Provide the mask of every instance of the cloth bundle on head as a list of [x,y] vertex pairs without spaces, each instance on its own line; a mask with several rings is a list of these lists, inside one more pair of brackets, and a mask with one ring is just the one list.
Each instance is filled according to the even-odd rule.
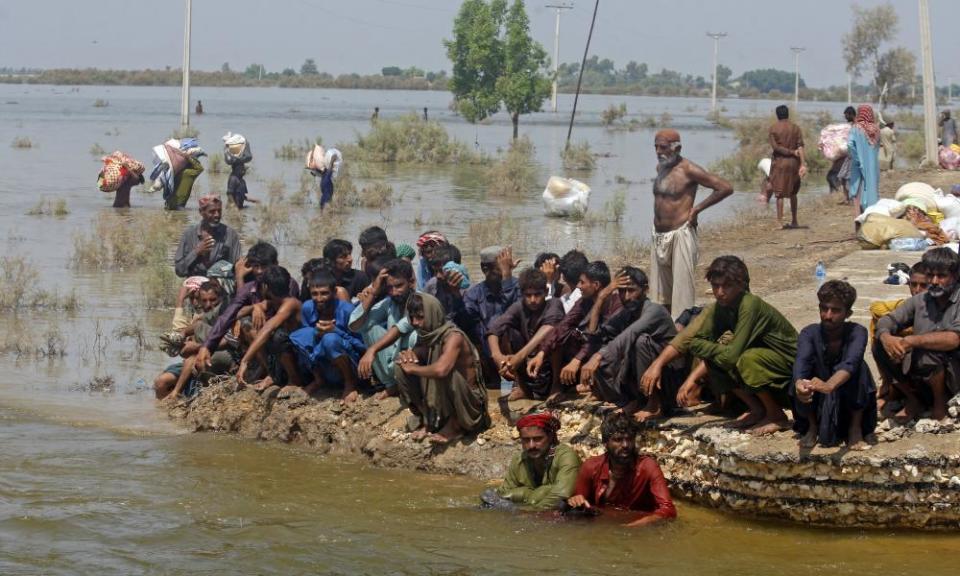
[[558,418],[548,411],[536,413],[526,415],[517,420],[516,424],[517,430],[529,427],[537,427],[542,429],[552,435],[556,435],[560,428],[561,424]]
[[451,261],[443,265],[444,272],[448,272],[452,271],[460,273],[462,277],[459,288],[462,290],[467,290],[470,286],[470,281],[468,272],[465,266]]
[[877,124],[874,112],[871,106],[867,105],[862,105],[858,107],[855,125],[862,130],[867,137],[871,145],[876,145],[879,137],[879,127]]
[[481,265],[486,264],[495,264],[502,249],[502,246],[489,246],[482,249],[480,253],[480,261]]
[[208,281],[208,278],[203,276],[191,276],[184,281],[183,286],[190,292],[198,290],[202,285]]
[[421,235],[416,242],[418,248],[422,249],[426,246],[438,246],[447,244],[448,242],[445,236],[441,233],[437,231],[428,231]]
[[406,243],[402,243],[395,246],[395,254],[397,258],[407,258],[412,259],[416,257],[416,253],[413,247]]
[[201,210],[205,209],[209,205],[213,204],[222,206],[222,202],[219,196],[215,194],[210,194],[203,196],[198,200],[199,208]]
[[666,140],[667,142],[678,143],[681,141],[679,133],[673,129],[662,129],[655,134],[655,140]]

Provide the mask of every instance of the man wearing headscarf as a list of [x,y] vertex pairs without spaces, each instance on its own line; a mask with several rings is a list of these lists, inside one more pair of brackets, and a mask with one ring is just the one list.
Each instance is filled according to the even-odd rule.
[[[680,136],[676,130],[666,129],[655,134],[655,149],[658,159],[658,173],[653,185],[654,201],[654,228],[651,255],[651,283],[654,290],[654,299],[659,300],[669,310],[678,312],[695,305],[696,279],[695,275],[699,252],[697,227],[699,213],[729,196],[733,191],[732,185],[724,179],[712,174],[681,156]],[[701,203],[696,204],[697,190],[700,184],[714,191]]]
[[176,252],[174,261],[176,275],[182,278],[193,276],[206,276],[208,268],[221,260],[234,265],[241,256],[240,238],[236,231],[221,222],[222,210],[222,203],[218,195],[209,195],[199,198],[200,223],[188,227],[184,232]]
[[415,348],[401,351],[395,359],[395,375],[401,402],[419,417],[420,425],[413,435],[415,441],[427,437],[433,444],[447,444],[467,434],[477,433],[487,428],[490,423],[478,352],[464,332],[447,320],[442,306],[436,298],[424,293],[413,293],[408,299],[406,309],[409,322],[417,331],[417,343]]
[[535,510],[546,510],[559,509],[572,494],[581,462],[575,450],[567,444],[559,442],[558,435],[560,421],[550,411],[525,415],[515,423],[520,436],[521,451],[513,457],[502,484],[494,490],[485,491],[481,496],[483,504],[490,507],[503,507],[522,506]]
[[791,213],[791,222],[783,225],[784,230],[798,228],[797,211],[797,196],[802,178],[807,171],[804,153],[804,145],[801,128],[789,119],[789,110],[787,106],[781,105],[776,108],[777,121],[769,128],[768,139],[772,149],[772,162],[769,179],[769,187],[776,195],[777,215],[778,221],[782,222],[783,218],[784,199],[789,197]]
[[852,202],[855,219],[861,214],[863,210],[876,203],[879,199],[879,145],[880,131],[872,107],[868,105],[860,105],[857,110],[856,120],[850,132],[848,143],[848,156],[851,158],[848,195]]
[[446,238],[442,233],[436,231],[429,231],[422,234],[418,239],[416,243],[420,255],[419,270],[417,277],[417,289],[423,291],[427,283],[434,275],[430,263],[434,251],[437,247],[449,244]]
[[945,147],[949,147],[957,141],[957,128],[955,120],[951,118],[951,112],[948,110],[944,110],[941,114],[939,121],[941,132],[940,144]]

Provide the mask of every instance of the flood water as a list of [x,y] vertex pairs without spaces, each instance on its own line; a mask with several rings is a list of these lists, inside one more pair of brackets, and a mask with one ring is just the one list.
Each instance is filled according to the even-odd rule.
[[[47,290],[80,295],[84,306],[76,313],[20,310],[0,319],[0,574],[180,574],[233,573],[500,574],[545,571],[566,574],[814,574],[913,573],[916,557],[927,573],[945,573],[954,566],[955,537],[904,532],[837,531],[744,520],[680,502],[677,522],[647,531],[627,531],[610,518],[584,524],[477,511],[474,503],[484,484],[473,479],[374,469],[355,461],[318,456],[296,448],[184,432],[159,415],[148,383],[169,361],[163,354],[118,337],[116,328],[132,320],[144,326],[149,345],[169,324],[171,311],[144,309],[139,270],[96,271],[73,268],[73,234],[89,230],[96,216],[110,211],[111,197],[96,190],[97,157],[88,152],[92,144],[124,150],[149,163],[151,146],[164,140],[178,124],[178,90],[171,88],[0,86],[0,222],[5,257],[22,257],[38,271],[34,283]],[[343,236],[353,239],[366,224],[383,224],[394,239],[411,243],[432,219],[457,242],[469,243],[472,223],[512,217],[523,223],[528,241],[519,255],[529,263],[535,248],[583,246],[598,256],[627,239],[645,240],[650,231],[650,178],[654,170],[651,130],[609,132],[598,125],[599,112],[611,103],[626,102],[631,115],[658,116],[667,110],[684,134],[684,154],[705,166],[733,150],[730,133],[710,127],[704,119],[710,102],[699,100],[587,96],[583,98],[574,140],[588,140],[601,157],[593,174],[579,176],[594,188],[594,210],[625,185],[629,208],[623,226],[592,226],[543,218],[538,189],[522,200],[487,197],[478,171],[469,167],[379,167],[370,178],[389,182],[400,199],[387,209],[355,209],[344,219]],[[449,114],[447,93],[201,88],[192,95],[203,100],[207,114],[194,120],[203,146],[216,152],[225,131],[241,132],[251,140],[255,158],[249,183],[252,196],[264,198],[268,181],[281,177],[291,192],[298,187],[302,162],[276,159],[272,151],[287,141],[322,136],[325,143],[349,142],[365,131],[374,105],[384,119],[424,107],[457,138],[490,154],[509,140],[510,124],[502,117],[476,128]],[[542,177],[561,172],[559,155],[566,133],[565,118],[545,113],[522,119],[521,129],[535,144]],[[704,214],[703,222],[716,222],[753,202],[754,190],[747,190]],[[70,214],[62,218],[25,215],[40,198],[65,199]],[[281,243],[281,263],[294,270],[312,253],[291,242]],[[729,116],[773,109],[775,102],[725,101]],[[160,212],[160,196],[134,192],[134,211]],[[46,358],[31,352],[55,334],[66,355]],[[245,247],[255,239],[255,209],[240,215]],[[203,174],[194,192],[222,189],[224,178]],[[21,135],[30,138],[35,147],[17,151],[8,144]],[[184,225],[196,219],[195,200],[180,217]],[[110,377],[112,384],[91,385],[91,379]],[[97,97],[110,102],[107,107],[92,107]],[[823,106],[839,115],[842,103]],[[24,342],[20,354],[8,344]]]

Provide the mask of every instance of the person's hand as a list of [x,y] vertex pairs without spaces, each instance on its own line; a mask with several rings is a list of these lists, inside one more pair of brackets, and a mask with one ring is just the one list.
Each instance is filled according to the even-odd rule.
[[497,264],[504,279],[511,277],[514,269],[519,266],[520,260],[514,260],[512,250],[512,246],[507,246],[501,250],[497,257]]
[[245,375],[248,365],[248,360],[244,357],[241,361],[239,365],[236,377],[240,384],[247,384],[245,379]]
[[694,207],[689,212],[687,221],[689,226],[693,228],[698,228],[698,219],[699,211]]
[[591,506],[584,496],[580,495],[574,495],[568,499],[567,504],[572,508],[591,508]]
[[811,386],[811,381],[808,379],[802,379],[796,381],[796,392],[798,401],[802,403],[807,404],[812,401],[814,390]]
[[806,164],[802,164],[800,168],[799,169],[799,174],[800,178],[804,178],[808,172],[808,169]]
[[591,357],[589,361],[582,366],[580,372],[580,383],[582,387],[587,387],[592,389],[594,385],[594,376],[597,370],[599,369],[602,358],[601,353],[596,353]]
[[209,349],[205,346],[202,346],[197,352],[195,359],[195,372],[198,373],[208,368],[209,367],[211,354]]
[[498,371],[500,376],[510,381],[517,381],[517,375],[516,370],[523,359],[515,355],[508,355],[498,365]]
[[884,349],[891,359],[898,361],[902,360],[909,351],[909,349],[904,343],[904,338],[898,337],[888,333],[881,335],[881,343]]
[[410,373],[413,368],[419,365],[419,360],[416,355],[412,350],[401,350],[395,359],[395,364],[405,373]]
[[461,284],[464,278],[463,274],[457,271],[453,270],[449,270],[444,272],[443,277],[445,281],[451,290],[459,292]]
[[195,249],[196,255],[204,255],[210,252],[214,248],[215,240],[205,230],[201,234],[201,239]]
[[812,392],[818,392],[824,394],[829,394],[833,392],[835,388],[826,382],[819,378],[816,377],[809,380],[809,385]]
[[336,325],[334,320],[319,320],[315,326],[320,336],[334,331]]
[[632,281],[625,271],[621,271],[615,276],[611,282],[598,293],[597,298],[597,302],[603,302],[619,289],[626,288]]
[[368,350],[361,358],[358,364],[357,371],[360,379],[365,380],[369,379],[372,375],[373,362],[375,358],[375,354]]
[[[645,396],[650,397],[655,391],[661,388],[662,368],[658,363],[654,362],[647,369],[641,377],[641,388]],[[678,403],[679,401],[679,392],[678,394]]]
[[234,277],[238,288],[244,281],[245,277],[249,271],[249,267],[247,265],[247,257],[240,257],[234,265]]
[[541,272],[543,272],[547,279],[548,284],[551,284],[555,282],[557,277],[557,262],[555,258],[551,258],[546,260],[542,263],[540,268]]
[[380,270],[380,271],[373,281],[371,285],[372,291],[374,295],[379,294],[386,282],[388,275],[386,268]]
[[532,358],[528,361],[527,366],[527,373],[530,378],[536,378],[538,375],[544,361],[545,355],[544,351],[540,351]]
[[678,406],[684,408],[688,408],[699,401],[701,385],[695,379],[687,379],[679,389],[676,397]]
[[180,288],[179,288],[177,297],[176,302],[176,308],[183,308],[183,303],[190,291],[185,285],[181,284]]
[[260,330],[266,321],[266,301],[253,305],[251,313],[252,317],[252,325],[255,330]]
[[581,360],[573,359],[566,365],[565,365],[561,371],[560,378],[561,383],[565,386],[576,386],[578,373],[581,366]]

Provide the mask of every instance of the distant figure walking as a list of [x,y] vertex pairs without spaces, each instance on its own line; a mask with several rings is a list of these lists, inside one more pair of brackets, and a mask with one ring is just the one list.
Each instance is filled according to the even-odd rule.
[[948,147],[957,142],[957,128],[955,120],[951,118],[951,113],[949,110],[945,110],[941,113],[941,117],[939,122],[941,129],[941,146]]
[[776,196],[777,218],[782,222],[784,215],[784,199],[789,198],[791,213],[791,221],[783,225],[783,229],[791,229],[799,227],[797,216],[798,208],[797,194],[803,177],[807,171],[804,153],[804,145],[801,128],[789,120],[789,110],[787,106],[781,105],[776,108],[777,121],[770,127],[768,137],[772,152],[772,164],[770,170],[769,187]]
[[195,109],[195,114],[198,115],[202,115],[204,112],[203,106],[201,100],[198,100]]
[[880,131],[880,150],[879,159],[881,171],[892,170],[894,166],[896,151],[896,143],[895,122],[891,121],[884,124]]
[[856,218],[860,215],[864,209],[876,203],[879,199],[879,149],[880,131],[872,107],[868,105],[860,105],[858,109],[855,123],[851,130],[848,145],[848,154],[851,160],[848,196],[853,202],[853,210]]
[[372,123],[375,123],[379,118],[379,107],[375,107],[374,111],[370,119]]
[[428,120],[428,109],[429,108],[425,107],[423,109],[423,118],[426,123]]

